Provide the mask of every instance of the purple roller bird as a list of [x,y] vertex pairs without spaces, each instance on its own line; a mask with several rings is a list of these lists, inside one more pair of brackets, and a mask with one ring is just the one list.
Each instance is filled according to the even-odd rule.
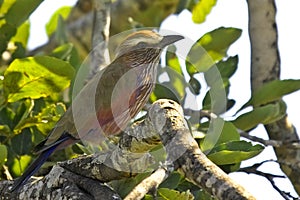
[[120,45],[117,51],[116,58],[104,69],[99,72],[95,76],[79,93],[72,103],[72,105],[60,119],[44,141],[37,145],[36,151],[39,155],[27,169],[23,175],[15,181],[11,190],[13,191],[19,188],[35,173],[55,150],[62,149],[81,140],[89,141],[98,144],[107,136],[119,134],[128,124],[129,121],[141,110],[148,100],[150,95],[154,88],[158,62],[163,48],[179,40],[184,38],[179,35],[172,35],[162,36],[155,32],[148,30],[142,30],[134,33],[128,36]]

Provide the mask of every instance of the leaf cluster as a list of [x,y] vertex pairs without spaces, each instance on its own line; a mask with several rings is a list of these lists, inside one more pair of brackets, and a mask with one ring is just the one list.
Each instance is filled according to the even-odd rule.
[[[0,143],[0,170],[7,169],[6,174],[10,174],[15,177],[20,176],[34,157],[31,150],[49,133],[55,124],[64,113],[68,104],[70,95],[68,89],[75,74],[76,68],[80,63],[76,50],[72,44],[63,42],[48,55],[43,54],[31,56],[26,55],[28,54],[27,44],[30,33],[30,23],[28,19],[31,13],[39,6],[42,1],[10,1],[1,1],[0,13],[1,17],[0,22],[0,53],[3,55],[0,61]],[[59,18],[66,18],[69,9],[65,9],[57,12],[50,20],[46,28],[49,35],[65,31],[59,26]],[[6,179],[4,172],[0,179]],[[63,154],[64,159],[70,157]]]

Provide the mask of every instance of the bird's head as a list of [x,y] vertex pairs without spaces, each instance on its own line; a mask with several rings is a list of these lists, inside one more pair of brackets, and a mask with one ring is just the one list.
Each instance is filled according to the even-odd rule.
[[183,36],[177,35],[172,35],[162,36],[159,34],[153,31],[149,30],[143,30],[131,34],[120,44],[117,50],[117,57],[118,57],[125,54],[129,54],[134,53],[137,57],[140,53],[142,57],[144,53],[151,52],[152,54],[156,54],[159,55],[163,48],[171,44],[184,38]]

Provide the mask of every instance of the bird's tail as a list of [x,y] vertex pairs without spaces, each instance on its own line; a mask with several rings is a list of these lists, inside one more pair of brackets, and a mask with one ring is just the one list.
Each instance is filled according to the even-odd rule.
[[13,191],[17,190],[40,168],[47,159],[53,152],[56,149],[57,145],[56,145],[40,153],[39,155],[33,162],[26,170],[24,174],[15,181],[12,187],[11,191]]

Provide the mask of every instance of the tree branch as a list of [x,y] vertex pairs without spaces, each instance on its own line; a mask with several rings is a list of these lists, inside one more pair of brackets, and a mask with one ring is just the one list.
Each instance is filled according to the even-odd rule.
[[197,143],[193,138],[189,130],[183,115],[183,110],[178,104],[170,100],[158,100],[153,105],[149,111],[150,118],[155,128],[158,132],[160,136],[167,153],[169,160],[174,162],[175,169],[177,169],[184,174],[186,178],[190,180],[195,184],[205,190],[212,195],[222,200],[229,199],[255,199],[252,195],[245,190],[242,186],[236,183],[224,172],[207,158],[201,151]]
[[162,166],[159,168],[153,173],[136,186],[124,199],[125,200],[139,200],[143,198],[146,194],[152,190],[156,190],[161,183],[166,179],[171,171],[166,165],[166,167],[162,167]]
[[94,0],[94,9],[93,14],[94,14],[92,34],[92,43],[91,60],[91,64],[89,74],[87,78],[86,82],[93,78],[96,73],[105,67],[110,63],[108,47],[109,32],[110,24],[110,13],[111,1],[109,0]]
[[[100,182],[106,182],[132,176],[139,172],[143,172],[151,166],[155,168],[154,158],[148,153],[158,141],[154,133],[158,133],[167,153],[167,163],[173,163],[175,169],[184,174],[186,178],[190,180],[200,187],[219,199],[256,199],[244,189],[244,188],[235,182],[225,173],[207,158],[201,151],[197,143],[192,137],[184,118],[182,109],[176,102],[169,100],[158,100],[153,104],[144,120],[136,123],[125,131],[125,135],[120,141],[121,144],[111,151],[100,154],[81,157],[60,163],[54,167],[46,177],[33,183],[28,183],[18,191],[10,196],[8,186],[12,185],[12,181],[8,181],[0,182],[3,189],[0,194],[3,198],[12,199],[16,198],[29,199],[33,196],[36,198],[44,198],[49,196],[52,198],[58,197],[62,198],[71,196],[70,190],[86,196],[80,198],[93,198],[95,194],[93,187],[86,186],[88,180],[91,180],[91,185],[96,185]],[[170,168],[158,170],[145,181],[151,185],[143,186],[144,190],[140,196],[157,186],[167,175],[173,168]],[[111,195],[117,195],[109,188],[97,188],[98,192],[105,190],[109,190]],[[158,174],[163,175],[160,180],[153,182],[153,178]],[[147,147],[138,147],[139,141],[143,141],[143,145]],[[129,149],[135,151],[134,153],[126,151]],[[135,137],[133,133],[139,133]],[[135,147],[131,149],[130,144]],[[154,143],[151,139],[154,139]]]
[[285,178],[285,176],[277,175],[263,172],[258,170],[259,167],[263,164],[267,162],[270,162],[274,160],[267,160],[260,163],[257,163],[253,165],[248,167],[242,168],[239,169],[238,172],[244,172],[248,174],[255,174],[264,177],[270,182],[272,186],[284,199],[289,200],[290,198],[295,199],[297,199],[290,194],[281,190],[276,184],[274,180],[274,178]]
[[[274,0],[248,0],[249,20],[249,33],[251,44],[251,79],[252,93],[264,84],[272,80],[280,79],[280,58],[278,48],[278,34],[276,22],[276,6]],[[280,141],[287,143],[291,141],[299,141],[299,138],[295,128],[289,121],[287,115],[273,124],[264,125],[271,140]],[[275,152],[277,156],[279,163],[291,163],[295,166],[300,166],[300,149],[292,149],[285,146],[275,147]],[[279,164],[282,170],[289,178],[298,194],[300,194],[300,167],[292,169],[289,165]]]
[[285,141],[269,140],[265,140],[261,138],[255,136],[249,135],[249,133],[243,131],[239,131],[240,135],[243,137],[255,142],[258,142],[266,146],[270,146],[279,148],[280,147],[291,148],[296,149],[300,149],[300,145],[299,141]]

